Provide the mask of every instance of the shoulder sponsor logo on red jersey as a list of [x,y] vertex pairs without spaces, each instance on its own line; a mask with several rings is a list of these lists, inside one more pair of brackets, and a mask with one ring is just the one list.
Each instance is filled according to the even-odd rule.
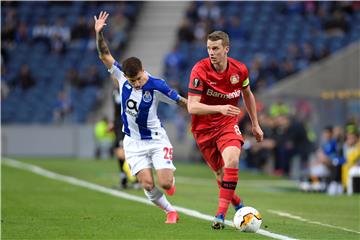
[[232,99],[235,98],[240,97],[241,91],[240,89],[237,90],[233,92],[226,94],[215,91],[211,89],[207,89],[206,95],[207,94],[209,96],[220,98],[228,99]]
[[237,74],[233,74],[235,75],[231,75],[230,80],[230,81],[232,84],[236,84],[239,83],[239,75]]
[[200,84],[200,80],[198,78],[194,78],[193,81],[193,85],[196,89]]

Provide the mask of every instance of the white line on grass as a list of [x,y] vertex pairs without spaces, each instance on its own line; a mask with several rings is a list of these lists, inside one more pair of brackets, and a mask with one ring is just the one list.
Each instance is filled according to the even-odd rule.
[[337,226],[324,223],[319,222],[306,219],[299,216],[293,215],[289,213],[281,211],[273,210],[268,210],[268,212],[275,214],[279,216],[285,217],[296,220],[312,224],[314,224],[331,228],[333,228],[349,232],[360,234],[360,232],[342,227]]
[[[43,176],[53,179],[58,180],[93,190],[108,194],[125,199],[134,201],[150,205],[154,205],[147,199],[126,193],[116,190],[110,189],[105,187],[72,177],[59,174],[50,171],[37,166],[6,158],[3,158],[3,163],[7,165],[12,167],[29,171],[37,174]],[[173,206],[177,211],[190,216],[201,219],[211,221],[213,220],[213,216],[207,215],[194,210],[189,209],[178,206]],[[271,238],[282,240],[294,240],[296,239],[287,236],[274,233],[262,229],[258,229],[257,233]],[[225,224],[233,227],[233,223],[226,219]]]

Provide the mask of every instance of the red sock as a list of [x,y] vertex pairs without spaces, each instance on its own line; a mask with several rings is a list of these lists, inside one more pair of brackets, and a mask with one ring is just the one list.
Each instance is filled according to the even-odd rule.
[[[231,200],[232,205],[236,206],[240,204],[241,200],[241,198],[237,195],[235,191],[234,192],[233,196]],[[220,190],[221,187],[221,182],[217,180],[217,183]]]
[[240,204],[241,200],[239,196],[236,195],[235,190],[231,201],[232,205],[236,206]]
[[217,215],[222,214],[225,218],[229,205],[232,200],[236,187],[238,179],[238,169],[236,168],[224,168],[224,175],[223,180],[221,184],[219,195],[219,199]]

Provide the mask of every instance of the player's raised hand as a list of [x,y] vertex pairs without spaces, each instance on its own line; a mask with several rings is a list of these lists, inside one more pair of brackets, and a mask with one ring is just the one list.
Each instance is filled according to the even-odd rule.
[[106,24],[106,21],[109,15],[110,14],[105,11],[101,11],[98,18],[95,15],[94,17],[95,23],[94,28],[95,26],[95,32],[98,33],[101,31]]
[[240,111],[240,109],[239,108],[232,105],[222,105],[220,109],[221,114],[229,116],[235,116],[239,115]]
[[257,141],[258,142],[262,142],[263,140],[264,134],[262,130],[259,125],[254,125],[256,126],[252,126],[252,132]]

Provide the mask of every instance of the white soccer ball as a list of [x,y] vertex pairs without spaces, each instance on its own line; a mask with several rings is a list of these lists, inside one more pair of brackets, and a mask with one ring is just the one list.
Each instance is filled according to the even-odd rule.
[[238,210],[235,214],[233,221],[235,227],[241,231],[246,232],[256,232],[260,227],[262,222],[262,218],[260,213],[255,209],[251,207],[242,207],[242,208]]

